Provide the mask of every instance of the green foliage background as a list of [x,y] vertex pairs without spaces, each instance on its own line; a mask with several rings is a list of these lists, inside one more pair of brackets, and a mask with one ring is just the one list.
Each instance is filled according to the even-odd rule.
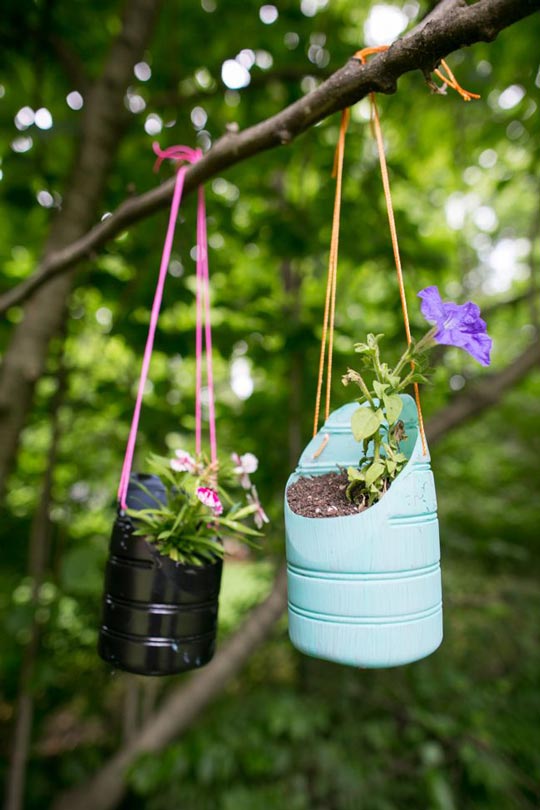
[[[537,369],[480,418],[450,433],[432,452],[439,497],[445,591],[445,642],[434,657],[406,668],[380,672],[358,671],[307,659],[291,649],[284,619],[261,651],[183,738],[132,768],[124,808],[151,810],[183,806],[199,810],[287,810],[531,809],[540,805],[538,484],[540,375]],[[91,776],[121,744],[129,679],[108,669],[95,655],[102,579],[116,491],[167,215],[164,211],[123,234],[78,269],[63,341],[55,342],[23,440],[0,529],[3,551],[0,572],[0,697],[1,751],[7,763],[22,652],[29,638],[32,586],[26,575],[28,538],[47,463],[54,409],[62,436],[54,472],[51,560],[37,610],[43,634],[33,687],[36,713],[26,807],[45,808],[60,791]],[[310,435],[334,187],[330,176],[340,116],[331,117],[290,146],[257,156],[207,185],[220,447],[258,455],[261,463],[257,486],[273,522],[263,553],[227,566],[221,632],[223,638],[269,589],[274,565],[283,556],[282,491],[294,460]],[[481,93],[481,101],[465,104],[455,95],[431,95],[418,72],[401,78],[398,93],[380,101],[414,333],[425,331],[414,293],[428,284],[438,284],[444,296],[483,304],[494,339],[493,371],[506,367],[537,335],[539,243],[539,19],[534,16],[502,34],[498,41],[454,54],[449,61],[465,88]],[[100,213],[113,210],[127,195],[154,187],[152,140],[143,127],[147,114],[158,114],[164,123],[160,145],[210,143],[234,122],[244,129],[295,100],[360,47],[371,2],[278,2],[278,21],[264,26],[254,2],[206,0],[187,4],[165,4],[146,60],[153,70],[148,83],[132,82],[147,104],[144,113],[132,114]],[[0,99],[1,205],[0,227],[1,289],[8,289],[33,270],[54,212],[35,201],[40,189],[59,196],[78,137],[80,114],[65,104],[74,83],[47,44],[50,32],[69,44],[91,76],[97,73],[119,21],[116,3],[53,4],[44,32],[41,3],[8,4],[0,63],[4,92]],[[352,346],[369,331],[384,333],[396,359],[403,345],[403,329],[377,160],[364,101],[354,108],[347,140],[336,330],[334,406],[347,401],[338,379],[352,359]],[[139,457],[190,442],[194,423],[194,199],[185,205],[174,248],[175,269],[168,281],[139,440]],[[427,417],[464,391],[480,369],[462,353],[452,350],[442,354],[433,386],[422,395]],[[220,79],[221,63],[243,48],[270,53],[273,66],[252,68],[252,84],[241,92],[226,90]],[[17,132],[13,117],[26,105],[50,109],[54,127]],[[245,358],[255,385],[251,396],[240,400],[231,388],[231,364]],[[168,679],[154,686],[138,682],[139,697],[151,708],[178,680]],[[523,98],[509,109],[499,104],[500,94],[513,84],[523,89]],[[0,325],[2,346],[22,312],[15,306]],[[33,145],[26,153],[13,151],[14,139],[31,134]],[[209,116],[202,132],[189,117],[196,106]],[[58,405],[59,372],[67,387]],[[445,215],[457,209],[461,223]]]

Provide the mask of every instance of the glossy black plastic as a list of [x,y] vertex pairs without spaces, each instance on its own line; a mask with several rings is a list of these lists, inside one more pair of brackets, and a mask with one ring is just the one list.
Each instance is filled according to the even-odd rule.
[[[222,569],[221,561],[201,566],[190,566],[177,563],[159,553],[141,537],[133,535],[134,527],[130,518],[119,513],[113,527],[106,572],[102,622],[98,648],[100,656],[116,668],[143,675],[165,675],[183,672],[202,666],[212,658],[215,647],[219,593]],[[166,492],[158,476],[133,475],[128,489],[127,504],[129,508],[141,508],[165,502]]]

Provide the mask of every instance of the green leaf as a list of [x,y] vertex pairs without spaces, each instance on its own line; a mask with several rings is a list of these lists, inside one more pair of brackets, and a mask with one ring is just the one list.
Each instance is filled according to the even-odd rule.
[[361,441],[375,434],[379,428],[383,420],[382,412],[379,410],[375,412],[368,408],[363,407],[354,412],[351,418],[351,426],[354,437],[356,441]]
[[367,335],[367,344],[370,349],[376,349],[380,340],[384,337],[384,334],[382,333],[375,335],[371,333]]
[[146,517],[154,517],[157,515],[166,514],[168,510],[164,507],[160,508],[153,507],[151,508],[146,508],[139,510],[132,509],[128,508],[126,511],[127,515],[136,519],[142,519]]
[[379,379],[385,380],[388,385],[388,379],[390,371],[389,368],[388,364],[384,362],[383,361],[380,365],[378,375]]
[[385,464],[382,460],[374,461],[370,467],[365,470],[365,477],[366,485],[371,488],[374,483],[384,474],[385,470]]
[[244,507],[240,508],[236,511],[232,510],[229,513],[229,517],[235,520],[241,520],[245,518],[254,513],[257,509],[256,504],[251,504]]
[[348,485],[346,489],[346,496],[349,501],[353,503],[361,496],[365,489],[362,481],[356,480],[352,480]]
[[373,380],[373,387],[375,392],[379,398],[382,398],[386,390],[390,387],[389,383],[382,383],[377,380]]
[[354,348],[355,352],[360,353],[364,353],[370,350],[367,344],[363,343],[358,343],[354,345]]
[[347,473],[349,481],[365,481],[365,476],[363,470],[362,470],[356,468],[350,467],[347,469]]
[[222,518],[218,518],[216,522],[220,525],[223,525],[232,530],[241,534],[256,536],[262,536],[261,533],[246,526],[239,522]]
[[[152,528],[159,526],[161,524],[161,520],[158,517],[154,516],[138,514],[136,517],[137,522],[143,523]],[[129,515],[131,516],[135,518],[135,515]]]
[[187,506],[185,503],[184,505],[180,510],[175,520],[171,531],[172,533],[176,532],[179,528],[181,524],[185,514]]
[[403,402],[400,396],[396,394],[391,395],[383,395],[383,400],[386,412],[387,421],[389,425],[393,425],[399,417],[403,408]]

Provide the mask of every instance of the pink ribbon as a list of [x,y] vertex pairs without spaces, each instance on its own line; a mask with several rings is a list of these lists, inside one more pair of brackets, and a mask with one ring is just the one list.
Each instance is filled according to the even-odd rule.
[[[206,217],[204,190],[202,184],[198,190],[197,223],[196,296],[196,398],[195,410],[196,430],[196,452],[201,453],[201,431],[202,417],[201,396],[202,384],[203,322],[205,338],[211,459],[214,463],[217,458],[212,350]],[[152,306],[150,322],[139,380],[136,400],[118,491],[118,499],[122,509],[126,509],[126,498],[132,466],[143,397],[148,374],[167,273],[184,185],[187,166],[180,166],[177,172],[166,235],[161,260],[157,284]],[[161,151],[159,144],[153,143],[153,149],[157,156],[155,167],[156,172],[165,158],[192,164],[202,159],[202,151],[184,146],[173,146]]]

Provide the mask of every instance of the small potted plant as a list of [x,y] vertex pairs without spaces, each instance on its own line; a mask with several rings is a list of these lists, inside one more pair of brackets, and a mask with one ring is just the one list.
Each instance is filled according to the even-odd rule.
[[419,342],[412,341],[394,367],[382,361],[380,347],[383,335],[369,335],[366,342],[355,345],[363,363],[360,371],[349,369],[342,381],[359,386],[359,399],[335,411],[305,449],[287,485],[285,503],[289,606],[289,631],[293,644],[307,654],[360,667],[389,667],[423,658],[438,647],[442,639],[442,611],[436,495],[429,454],[414,399],[405,392],[412,385],[425,381],[425,353],[437,343],[465,348],[481,365],[489,365],[492,342],[478,308],[472,301],[462,305],[443,301],[435,285],[419,292],[422,313],[434,326]]
[[[219,593],[225,544],[229,538],[253,545],[267,519],[249,475],[257,470],[257,459],[253,454],[233,455],[229,463],[211,464],[204,456],[192,457],[188,452],[177,450],[173,459],[151,455],[147,462],[149,474],[132,474],[128,488],[125,510],[119,509],[113,529],[106,572],[103,617],[99,640],[99,653],[104,660],[123,670],[144,675],[162,675],[178,673],[202,666],[212,658],[215,646]],[[247,519],[253,520],[256,528],[246,524]]]

